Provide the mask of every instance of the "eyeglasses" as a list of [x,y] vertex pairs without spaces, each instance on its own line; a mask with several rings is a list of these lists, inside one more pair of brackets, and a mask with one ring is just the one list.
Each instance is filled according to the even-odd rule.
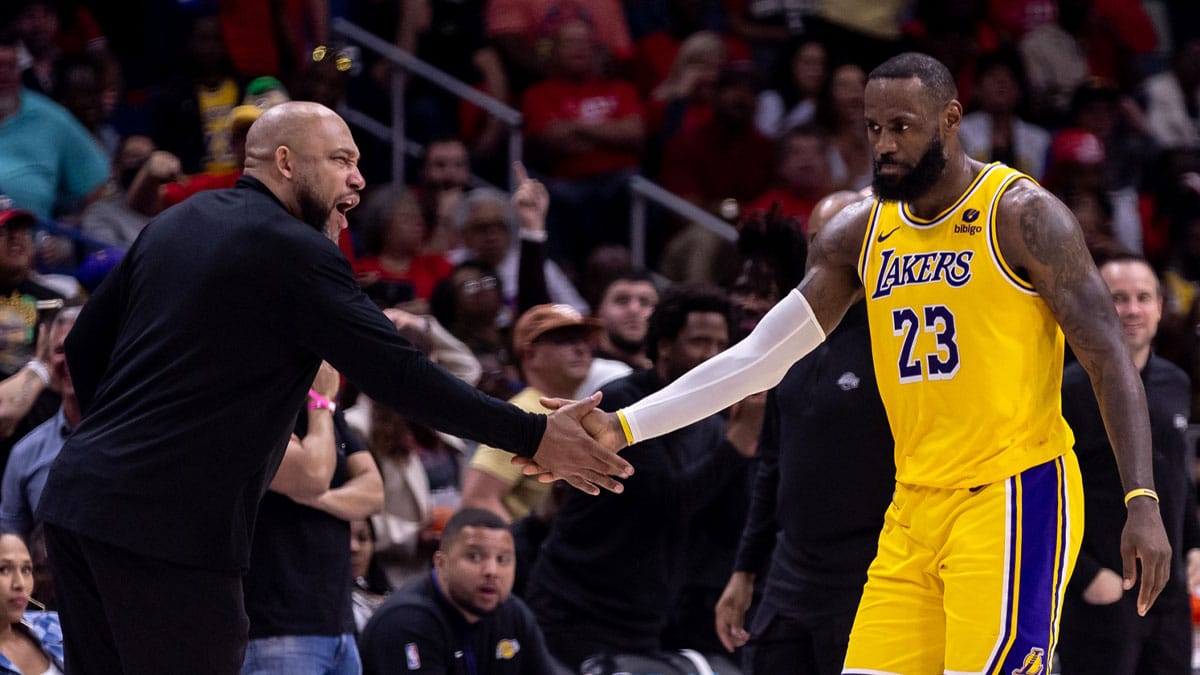
[[463,292],[469,295],[474,295],[485,290],[495,290],[498,286],[498,280],[495,276],[487,275],[475,280],[469,280],[462,283],[460,287]]

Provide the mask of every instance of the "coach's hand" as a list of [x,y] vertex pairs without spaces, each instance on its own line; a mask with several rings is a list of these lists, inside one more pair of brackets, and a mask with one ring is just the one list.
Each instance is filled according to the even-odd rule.
[[1171,550],[1161,518],[1158,502],[1145,496],[1140,496],[1129,500],[1126,523],[1122,533],[1121,542],[1123,588],[1127,591],[1133,588],[1138,579],[1138,560],[1141,564],[1141,582],[1137,600],[1138,615],[1145,616],[1168,581],[1170,573]]
[[598,393],[587,398],[563,404],[548,415],[546,431],[536,452],[531,460],[514,459],[514,464],[523,464],[526,475],[537,475],[539,481],[548,482],[560,479],[589,494],[598,495],[601,487],[617,494],[623,491],[623,485],[613,477],[627,477],[633,473],[633,467],[612,450],[597,442],[584,427],[583,420],[594,411],[601,398]]

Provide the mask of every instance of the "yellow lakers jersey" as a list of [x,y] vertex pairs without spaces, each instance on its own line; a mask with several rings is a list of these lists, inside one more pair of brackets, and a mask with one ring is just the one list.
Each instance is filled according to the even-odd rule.
[[1060,395],[1064,340],[1060,327],[1031,284],[1018,276],[1002,257],[995,231],[995,214],[1002,193],[1024,175],[999,163],[988,164],[954,204],[930,220],[914,216],[903,202],[877,202],[873,208],[859,263],[859,272],[865,288],[876,377],[895,440],[897,482],[945,488],[972,487],[998,481],[1059,456],[1073,446],[1073,436],[1061,413]]

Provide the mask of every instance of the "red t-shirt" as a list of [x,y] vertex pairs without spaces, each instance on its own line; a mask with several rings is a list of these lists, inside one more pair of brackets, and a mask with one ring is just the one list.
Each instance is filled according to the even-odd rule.
[[[642,107],[634,86],[622,81],[609,79],[598,79],[580,83],[553,78],[534,84],[526,91],[522,111],[525,117],[526,132],[531,138],[542,133],[551,122],[565,120],[576,121],[591,125],[597,125],[634,116],[643,117]],[[597,149],[586,154],[558,157],[551,172],[557,177],[580,178],[638,166],[640,158],[637,152]]]
[[265,75],[284,76],[281,50],[284,46],[276,37],[273,28],[280,20],[276,15],[282,11],[284,21],[290,24],[290,30],[303,44],[291,45],[297,51],[292,57],[302,63],[307,56],[308,42],[318,36],[309,35],[308,27],[312,24],[306,0],[284,0],[278,3],[271,0],[239,0],[235,2],[219,2],[218,16],[229,57],[238,73],[248,77],[255,77]]
[[662,180],[664,187],[685,198],[697,198],[705,202],[733,198],[744,204],[759,196],[770,184],[774,176],[775,150],[773,142],[752,128],[733,137],[718,128],[714,121],[702,127],[676,136],[669,142],[664,157]]
[[437,283],[451,273],[453,266],[446,258],[440,255],[417,255],[412,260],[406,273],[398,274],[383,267],[379,258],[374,256],[359,258],[353,262],[353,270],[356,275],[369,272],[379,273],[379,280],[383,282],[407,282],[412,284],[415,297],[428,299]]
[[624,11],[619,0],[591,0],[566,3],[561,0],[490,0],[486,3],[485,16],[485,30],[488,35],[522,34],[532,42],[543,28],[546,21],[555,13],[561,11],[561,5],[568,4],[581,8],[593,24],[596,38],[616,60],[623,61],[629,58],[632,52],[632,42]]
[[242,175],[241,169],[230,172],[215,173],[205,173],[190,175],[185,182],[175,182],[166,184],[162,187],[164,208],[178,204],[194,194],[206,190],[231,188]]

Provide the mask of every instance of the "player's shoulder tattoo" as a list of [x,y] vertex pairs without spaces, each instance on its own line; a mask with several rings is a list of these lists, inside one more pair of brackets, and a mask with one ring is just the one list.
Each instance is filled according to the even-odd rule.
[[1085,273],[1090,266],[1090,258],[1077,223],[1065,205],[1045,189],[1024,180],[1013,186],[1001,199],[998,217],[1001,228],[999,233],[1006,257],[1025,266],[1041,265],[1055,269],[1055,279],[1069,281],[1073,273]]
[[833,216],[813,240],[812,247],[819,250],[828,259],[857,265],[857,261],[876,200],[872,197],[865,197],[847,205]]

